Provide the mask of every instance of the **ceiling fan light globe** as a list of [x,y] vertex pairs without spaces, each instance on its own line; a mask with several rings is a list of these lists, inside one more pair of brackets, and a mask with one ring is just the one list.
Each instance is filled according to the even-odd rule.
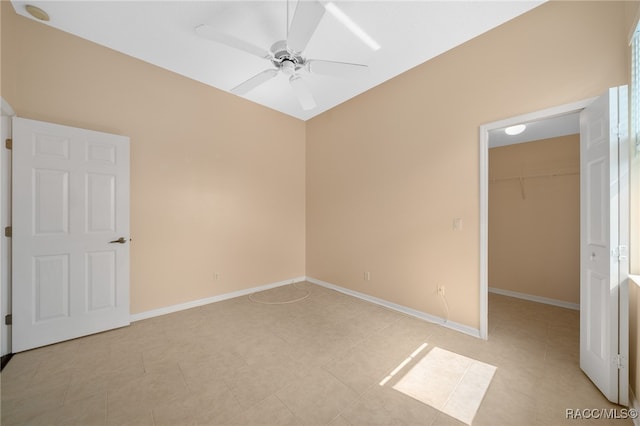
[[284,74],[291,77],[295,75],[295,65],[292,61],[288,60],[284,60],[281,64],[281,69]]
[[300,104],[303,110],[309,110],[313,109],[317,106],[313,95],[307,86],[302,78],[298,74],[290,77],[289,81]]

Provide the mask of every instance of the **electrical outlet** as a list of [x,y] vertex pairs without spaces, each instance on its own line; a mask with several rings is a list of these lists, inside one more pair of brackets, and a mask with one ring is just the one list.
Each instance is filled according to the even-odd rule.
[[443,286],[438,286],[437,291],[439,295],[444,296],[445,296],[445,287]]
[[215,281],[219,280],[220,276],[218,272],[215,272],[214,275],[214,280],[217,280]]
[[363,280],[364,279],[366,281],[370,281],[371,277],[370,272],[366,271],[368,272],[364,272]]

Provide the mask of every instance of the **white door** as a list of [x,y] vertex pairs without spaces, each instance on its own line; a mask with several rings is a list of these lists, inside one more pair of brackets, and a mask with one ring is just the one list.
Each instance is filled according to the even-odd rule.
[[19,118],[13,118],[13,190],[12,194],[13,262],[13,318],[12,351],[16,352],[127,325],[129,320],[129,139],[125,137]]
[[627,160],[628,141],[626,137],[627,97],[627,87],[611,89],[583,110],[580,117],[581,137],[581,256],[580,367],[610,401],[624,405],[628,405],[628,318],[626,289],[628,270],[626,240],[628,236],[628,191]]

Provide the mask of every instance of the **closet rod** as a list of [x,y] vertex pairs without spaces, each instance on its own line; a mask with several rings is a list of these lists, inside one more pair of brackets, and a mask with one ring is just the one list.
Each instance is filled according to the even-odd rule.
[[554,173],[537,175],[523,176],[518,176],[499,178],[493,178],[488,180],[491,182],[505,181],[512,180],[516,180],[520,181],[523,179],[544,178],[553,177],[566,176],[575,175],[579,175],[579,172],[567,172],[563,173]]

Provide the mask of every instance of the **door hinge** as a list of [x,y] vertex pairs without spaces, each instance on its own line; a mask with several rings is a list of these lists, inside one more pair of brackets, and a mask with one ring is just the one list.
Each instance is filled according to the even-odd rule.
[[628,247],[625,245],[621,245],[612,249],[612,257],[616,257],[618,261],[623,261],[627,260],[628,256]]
[[7,138],[5,141],[5,145],[6,149],[12,150],[12,140],[11,138]]
[[617,369],[624,369],[626,366],[626,359],[620,354],[616,354],[614,357],[614,364],[616,365]]
[[11,226],[7,226],[6,228],[5,226],[4,233],[5,237],[12,237],[12,228]]
[[7,314],[5,317],[5,325],[12,325],[12,314]]

